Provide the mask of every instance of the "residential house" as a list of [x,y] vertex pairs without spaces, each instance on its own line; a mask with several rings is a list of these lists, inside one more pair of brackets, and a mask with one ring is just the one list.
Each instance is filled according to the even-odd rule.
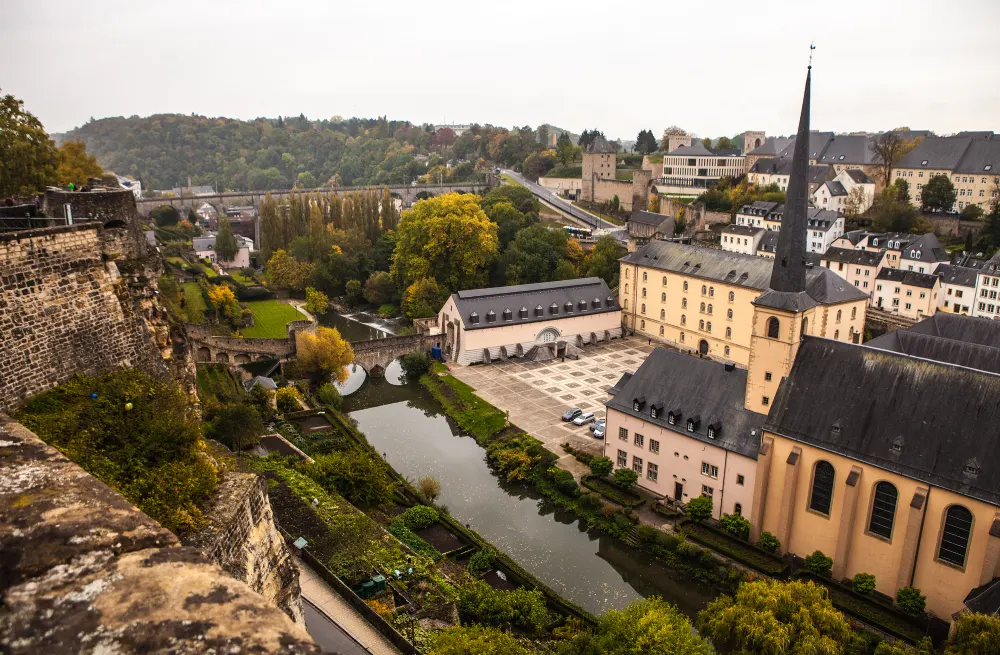
[[949,262],[950,258],[938,239],[933,233],[927,233],[913,238],[900,252],[900,261],[899,266],[900,270],[916,271],[922,273],[934,273],[940,264]]
[[[835,179],[823,183],[812,196],[812,201],[815,206],[842,213],[848,213],[861,214],[868,210],[873,203],[875,191],[875,184],[862,169],[845,169],[838,173]],[[856,200],[851,198],[852,192],[857,196]]]
[[634,211],[626,222],[626,228],[628,235],[628,251],[633,252],[640,246],[651,240],[669,238],[674,235],[674,217],[647,211]]
[[951,264],[939,264],[935,271],[941,281],[941,289],[939,299],[939,307],[949,312],[972,315],[975,308],[975,303],[978,274],[977,269]]
[[253,241],[240,235],[235,235],[238,247],[237,253],[233,259],[227,261],[221,259],[215,249],[216,241],[216,235],[209,235],[192,239],[192,244],[198,259],[206,259],[224,269],[241,269],[250,267],[250,253],[253,248]]
[[821,265],[834,272],[871,298],[875,290],[877,276],[884,264],[886,251],[869,251],[861,249],[850,249],[835,247],[830,247],[821,257]]
[[754,227],[747,225],[734,224],[725,227],[721,232],[720,241],[723,251],[740,253],[750,255],[755,255],[757,251],[757,247],[762,237],[767,230],[761,227]]
[[[791,169],[791,157],[780,157],[773,159],[760,159],[749,168],[746,179],[752,184],[763,186],[776,185],[780,191],[785,192],[788,187]],[[808,171],[808,188],[811,195],[825,182],[834,178],[836,173],[832,167],[827,165],[810,165]]]
[[997,294],[1000,290],[1000,252],[998,252],[980,269],[977,279],[975,295],[976,303],[973,316],[995,319],[1000,319],[1000,299]]
[[939,304],[941,286],[940,279],[937,275],[884,267],[879,272],[875,281],[875,292],[873,296],[873,307],[911,319],[922,319],[935,313]]

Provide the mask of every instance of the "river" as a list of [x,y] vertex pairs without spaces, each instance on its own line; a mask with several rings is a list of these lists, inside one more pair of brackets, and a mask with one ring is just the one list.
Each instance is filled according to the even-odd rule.
[[398,363],[387,370],[385,379],[368,380],[358,368],[341,388],[344,398],[344,410],[357,421],[359,428],[397,471],[414,482],[425,475],[435,476],[441,485],[440,503],[447,506],[452,515],[497,546],[553,590],[595,614],[623,607],[640,596],[661,595],[691,617],[716,595],[703,585],[680,578],[673,570],[617,540],[587,530],[585,524],[531,490],[498,478],[487,466],[484,449],[454,423],[419,383],[401,384]]

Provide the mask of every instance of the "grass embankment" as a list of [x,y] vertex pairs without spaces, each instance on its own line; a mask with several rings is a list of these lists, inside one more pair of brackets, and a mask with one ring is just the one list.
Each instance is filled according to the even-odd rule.
[[507,426],[506,414],[477,396],[472,388],[450,375],[426,375],[420,379],[424,385],[459,425],[464,430],[468,432],[485,448],[493,437]]
[[577,201],[573,201],[573,205],[574,205],[583,210],[600,217],[604,221],[612,224],[618,226],[624,225],[624,221],[621,219],[594,209],[593,207],[587,206]]
[[209,400],[213,400],[221,404],[237,403],[241,401],[242,393],[238,383],[230,372],[226,364],[204,364],[197,367],[197,387],[199,397],[203,403]]
[[205,320],[205,313],[208,308],[202,289],[196,282],[187,282],[182,285],[183,308],[183,312],[188,322],[194,324],[202,324]]
[[234,270],[227,273],[236,282],[245,286],[252,286],[257,284],[257,282],[253,277],[245,276],[242,272]]
[[249,301],[245,303],[252,312],[254,317],[254,327],[241,328],[241,334],[247,338],[283,338],[287,336],[286,326],[289,322],[307,319],[294,307],[276,300],[262,300],[258,301]]
[[582,176],[582,166],[559,166],[548,172],[542,177],[553,178],[571,178],[580,179]]

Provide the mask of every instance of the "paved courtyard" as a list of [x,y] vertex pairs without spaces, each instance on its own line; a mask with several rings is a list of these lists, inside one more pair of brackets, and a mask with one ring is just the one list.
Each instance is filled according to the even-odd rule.
[[544,443],[547,448],[561,457],[560,465],[578,475],[585,471],[585,467],[563,451],[561,445],[568,442],[572,447],[596,454],[603,454],[603,441],[593,437],[588,426],[579,427],[561,421],[561,416],[568,408],[577,407],[602,419],[605,415],[604,403],[608,398],[606,390],[615,384],[624,372],[635,372],[653,348],[638,338],[630,337],[597,346],[585,346],[579,360],[520,363],[516,360],[475,367],[449,366],[453,375],[475,389],[480,397],[502,410],[509,411],[510,421]]

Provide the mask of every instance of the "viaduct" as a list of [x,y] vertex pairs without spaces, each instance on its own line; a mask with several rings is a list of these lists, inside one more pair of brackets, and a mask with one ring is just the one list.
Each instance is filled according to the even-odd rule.
[[[168,205],[176,208],[183,213],[190,209],[197,209],[207,202],[221,212],[224,205],[233,206],[247,206],[252,205],[259,210],[260,203],[269,192],[274,199],[288,198],[294,190],[279,190],[243,192],[227,192],[208,195],[144,198],[135,201],[140,215],[148,216],[150,211],[157,207]],[[401,199],[404,207],[409,207],[425,194],[433,196],[454,192],[483,194],[495,185],[495,179],[491,178],[486,182],[472,182],[464,183],[384,186],[396,197]],[[293,192],[303,194],[335,192],[341,194],[373,188],[372,186],[354,186],[350,187],[324,187],[313,189],[300,189]],[[377,188],[383,188],[380,184]]]

